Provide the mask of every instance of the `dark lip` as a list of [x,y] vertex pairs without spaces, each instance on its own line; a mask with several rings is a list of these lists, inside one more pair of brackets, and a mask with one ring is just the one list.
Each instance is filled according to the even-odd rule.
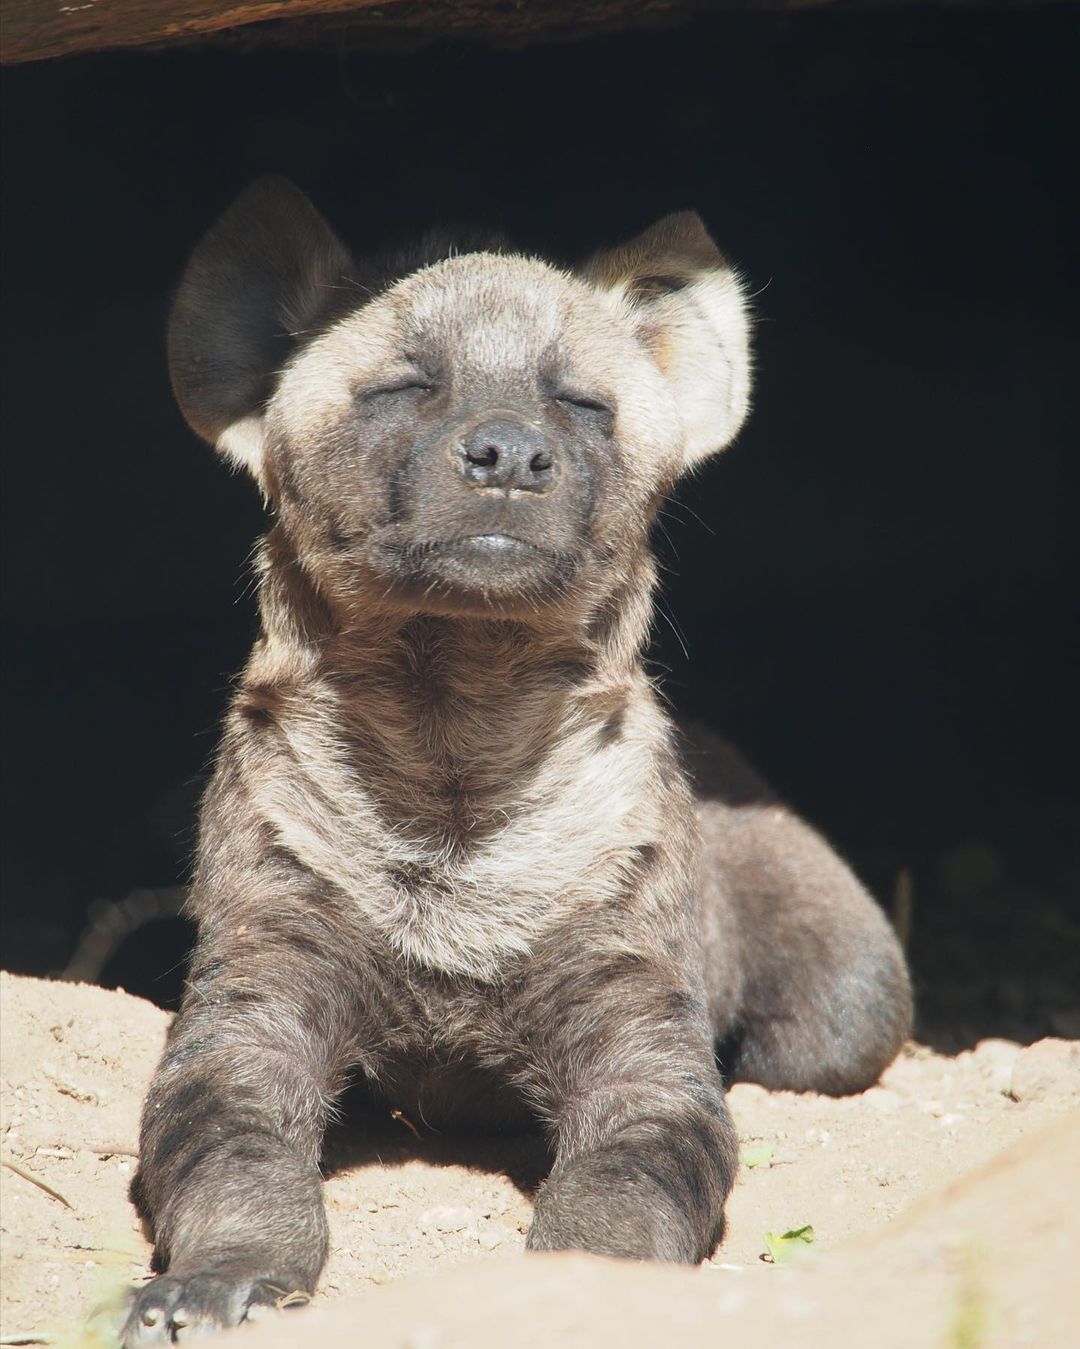
[[402,595],[418,598],[427,611],[472,616],[510,616],[535,613],[538,600],[550,602],[563,595],[578,567],[571,556],[512,535],[494,531],[392,546],[388,550],[388,579],[392,577]]
[[462,536],[453,539],[426,543],[418,551],[427,554],[461,553],[495,558],[556,557],[555,552],[515,536],[497,532]]

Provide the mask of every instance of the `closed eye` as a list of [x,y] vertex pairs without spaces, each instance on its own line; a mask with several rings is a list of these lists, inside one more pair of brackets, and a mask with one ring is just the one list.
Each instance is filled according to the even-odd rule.
[[554,394],[555,401],[563,405],[604,415],[610,419],[614,418],[614,409],[599,399],[568,391],[561,391]]
[[413,392],[431,392],[436,388],[435,384],[420,376],[411,376],[399,380],[369,387],[360,390],[357,396],[362,401],[367,401],[391,395]]

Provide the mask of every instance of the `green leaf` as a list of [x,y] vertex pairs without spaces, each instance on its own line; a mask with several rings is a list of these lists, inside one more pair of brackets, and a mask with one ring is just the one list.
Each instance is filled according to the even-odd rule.
[[762,1257],[778,1265],[789,1262],[795,1254],[814,1242],[814,1228],[808,1224],[798,1228],[790,1229],[780,1234],[770,1232],[764,1233],[764,1240],[768,1253]]
[[770,1144],[754,1144],[743,1148],[741,1154],[741,1161],[747,1168],[768,1167],[774,1154],[775,1150]]

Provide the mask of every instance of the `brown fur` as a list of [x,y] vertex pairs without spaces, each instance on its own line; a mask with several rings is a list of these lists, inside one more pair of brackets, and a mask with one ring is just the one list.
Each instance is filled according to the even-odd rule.
[[136,1197],[153,1228],[162,1275],[134,1297],[125,1343],[167,1342],[199,1324],[234,1324],[284,1291],[313,1289],[327,1249],[317,1166],[327,1114],[351,1073],[376,1097],[432,1125],[537,1121],[550,1133],[555,1166],[539,1194],[528,1247],[699,1261],[717,1240],[737,1149],[717,1067],[773,1085],[841,1092],[866,1086],[897,1050],[911,1013],[904,966],[887,924],[843,864],[722,745],[687,756],[700,790],[696,806],[675,734],[640,663],[655,581],[648,534],[658,499],[685,470],[732,438],[747,411],[747,322],[738,283],[695,216],[670,217],[627,247],[594,257],[575,275],[505,251],[470,252],[360,270],[296,189],[271,181],[252,187],[198,248],[180,289],[169,335],[174,388],[191,425],[254,473],[277,513],[259,556],[261,635],[236,691],[204,809],[193,905],[200,931],[188,992],[146,1104]]

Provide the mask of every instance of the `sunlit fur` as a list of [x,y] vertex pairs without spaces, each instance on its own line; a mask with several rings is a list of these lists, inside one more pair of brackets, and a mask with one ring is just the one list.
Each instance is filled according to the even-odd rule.
[[[203,812],[192,908],[200,929],[186,996],[146,1103],[135,1197],[151,1225],[163,1274],[134,1296],[124,1344],[162,1343],[199,1325],[236,1325],[250,1308],[314,1286],[328,1249],[317,1167],[325,1122],[351,1073],[374,1099],[434,1128],[539,1124],[550,1136],[554,1165],[538,1196],[528,1246],[687,1262],[702,1260],[718,1238],[738,1151],[718,1069],[780,1087],[846,1092],[867,1086],[900,1046],[911,1015],[906,973],[888,924],[845,866],[726,746],[703,733],[681,743],[642,665],[656,579],[648,537],[658,503],[680,475],[735,436],[749,406],[749,328],[740,285],[695,215],[671,216],[635,240],[569,271],[492,246],[461,253],[428,240],[413,260],[356,264],[297,190],[271,179],[249,189],[198,248],[182,281],[169,331],[173,388],[192,427],[255,477],[275,514],[257,560],[261,633],[235,692]],[[552,448],[551,490],[475,490],[461,468],[462,436],[492,409],[518,419]],[[440,550],[494,529],[525,542],[512,570],[480,549],[444,564]]]

